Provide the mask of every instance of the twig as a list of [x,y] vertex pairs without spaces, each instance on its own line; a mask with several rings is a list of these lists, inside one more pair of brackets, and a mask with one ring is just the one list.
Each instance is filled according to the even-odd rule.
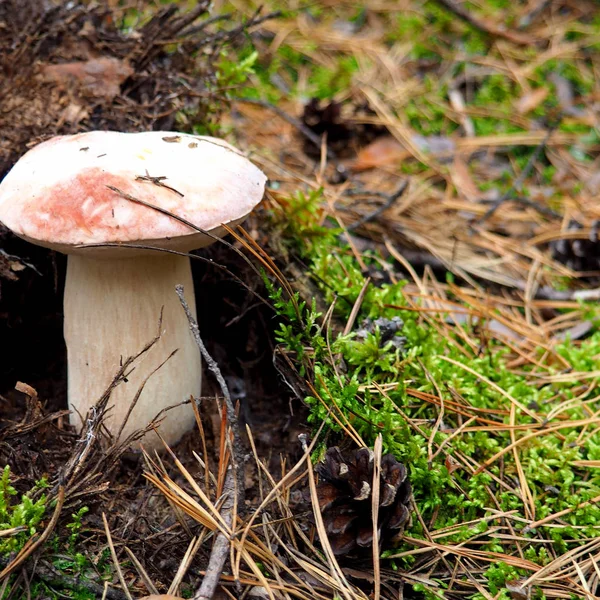
[[[529,199],[525,197],[519,196],[513,196],[511,195],[504,200],[506,201],[511,201],[533,209],[542,215],[552,219],[561,219],[562,217],[560,214],[549,208]],[[491,204],[495,205],[500,201],[496,200],[492,200]],[[494,206],[494,211],[496,208]]]
[[37,274],[41,276],[42,274],[33,264],[24,260],[20,257],[13,255],[7,253],[7,252],[0,248],[0,256],[8,262],[18,262],[33,270]]
[[495,24],[477,17],[457,3],[453,0],[437,0],[441,5],[461,19],[475,28],[494,37],[500,37],[519,45],[529,46],[538,41],[533,38],[514,31],[507,30],[500,27]]
[[149,182],[157,186],[166,188],[181,197],[185,195],[174,188],[167,185],[162,182],[168,177],[164,176],[151,176],[146,169],[146,176],[137,176],[135,181]]
[[[231,466],[227,471],[223,487],[224,499],[221,509],[222,519],[230,531],[233,524],[233,516],[236,505],[243,506],[244,498],[244,459],[240,442],[239,425],[230,392],[216,361],[209,354],[200,335],[198,325],[192,314],[184,297],[184,290],[182,285],[176,285],[176,292],[188,320],[189,326],[204,361],[217,380],[222,391],[225,403],[229,428],[233,436],[231,452]],[[213,597],[227,558],[229,554],[230,542],[228,535],[219,529],[215,538],[205,576],[200,587],[193,596],[194,600],[209,600]]]
[[225,39],[230,43],[238,36],[253,27],[255,27],[269,20],[277,18],[282,15],[282,11],[273,11],[262,16],[258,16],[262,9],[260,6],[255,12],[253,16],[239,26],[232,29],[216,33],[206,37],[201,40],[203,45]]
[[480,225],[493,215],[498,208],[506,201],[510,199],[514,199],[515,192],[519,191],[526,179],[532,171],[535,163],[545,149],[551,136],[559,126],[562,119],[558,118],[548,129],[547,133],[543,140],[535,149],[524,168],[509,190],[493,203],[492,205],[484,215],[475,221],[475,225]]
[[[396,191],[389,195],[379,192],[375,195],[382,197],[386,200],[383,204],[373,211],[365,215],[355,222],[345,227],[349,231],[353,231],[366,223],[377,218],[392,206],[405,192],[408,186],[408,180],[404,180]],[[365,196],[369,194],[369,192],[364,192]],[[359,194],[351,194],[355,196]]]
[[65,481],[65,485],[69,488],[86,464],[88,458],[94,449],[112,391],[127,375],[132,364],[147,352],[157,343],[161,336],[162,314],[159,320],[157,334],[140,352],[126,359],[113,379],[98,401],[89,410],[84,420],[84,426],[80,434],[80,438],[71,456],[63,468],[60,479]]
[[[208,352],[200,335],[198,324],[192,314],[184,297],[184,290],[182,285],[176,285],[176,292],[179,298],[184,311],[188,320],[189,326],[198,347],[206,364],[217,380],[223,394],[228,415],[228,422],[233,434],[233,444],[232,462],[233,466],[236,471],[236,478],[241,487],[238,491],[238,494],[243,494],[244,487],[243,472],[241,467],[243,464],[243,456],[241,452],[241,447],[239,430],[239,426],[234,405],[227,385],[218,365]],[[239,496],[239,500],[243,503],[243,497]]]
[[[230,550],[230,541],[228,536],[219,529],[214,541],[209,560],[204,577],[200,586],[194,595],[192,600],[211,600],[215,592],[227,558]],[[225,478],[223,490],[225,498],[221,507],[221,512],[223,520],[228,529],[231,530],[233,523],[233,516],[236,494],[235,469],[232,465],[228,470]]]

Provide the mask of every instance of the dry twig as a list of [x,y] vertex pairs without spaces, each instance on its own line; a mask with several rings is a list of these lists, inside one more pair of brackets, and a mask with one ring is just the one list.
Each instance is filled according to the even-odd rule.
[[[198,325],[192,314],[185,300],[183,286],[179,285],[175,289],[187,318],[190,329],[206,364],[217,380],[224,396],[226,420],[228,427],[224,435],[229,442],[231,434],[231,464],[226,473],[223,489],[224,500],[221,508],[221,512],[225,527],[231,532],[234,522],[234,516],[237,506],[243,506],[244,498],[244,458],[241,445],[238,420],[228,387],[217,364],[208,352],[200,335]],[[230,540],[224,531],[220,529],[216,535],[206,573],[201,585],[194,595],[194,600],[210,600],[214,594],[229,552]]]

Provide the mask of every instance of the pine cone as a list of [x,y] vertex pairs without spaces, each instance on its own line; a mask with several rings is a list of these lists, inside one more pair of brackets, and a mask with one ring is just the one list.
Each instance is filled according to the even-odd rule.
[[[565,239],[561,239],[551,242],[550,247],[552,253],[552,257],[559,262],[565,265],[574,271],[600,271],[600,242],[598,234],[600,227],[600,221],[595,221],[588,239],[579,239],[573,240]],[[572,219],[567,227],[567,231],[579,230],[584,228],[578,221]]]
[[[319,506],[333,552],[337,555],[345,555],[357,548],[368,548],[372,546],[373,538],[372,507],[372,488],[374,463],[372,451],[367,448],[362,448],[343,455],[338,447],[332,447],[327,450],[324,461],[316,468],[321,480],[317,487]],[[382,550],[384,544],[392,542],[399,538],[410,518],[409,506],[411,494],[411,489],[405,466],[397,461],[392,454],[382,456],[381,465],[380,493],[378,517],[378,530],[380,543]]]
[[380,342],[381,348],[391,341],[393,348],[403,351],[407,340],[406,337],[395,335],[403,329],[404,323],[400,317],[396,316],[391,319],[381,317],[374,320],[367,318],[361,323],[361,327],[357,330],[356,335],[357,339],[364,341],[371,334],[375,333],[376,329],[379,328],[380,338]]

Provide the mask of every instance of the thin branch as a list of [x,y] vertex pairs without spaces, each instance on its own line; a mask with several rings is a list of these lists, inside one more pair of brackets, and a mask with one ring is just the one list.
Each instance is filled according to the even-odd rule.
[[[189,326],[204,361],[217,380],[223,394],[229,427],[233,437],[231,444],[231,467],[227,470],[223,489],[225,497],[221,509],[222,518],[230,531],[233,524],[233,516],[236,506],[243,506],[244,498],[244,459],[240,439],[239,424],[229,389],[216,361],[210,356],[201,338],[198,325],[184,297],[184,290],[182,285],[176,285],[176,292],[188,320]],[[214,541],[205,576],[200,587],[194,596],[194,600],[209,600],[213,597],[230,550],[230,539],[220,528]]]
[[487,20],[480,19],[464,8],[454,0],[437,0],[442,6],[473,27],[495,38],[503,38],[515,44],[529,46],[533,45],[537,40],[531,36],[525,35],[518,32],[505,29]]
[[[396,191],[391,194],[386,194],[378,193],[377,195],[384,198],[385,202],[372,212],[365,215],[355,222],[345,228],[349,231],[353,231],[366,223],[377,218],[391,207],[404,193],[408,187],[408,180],[404,180]],[[368,192],[364,193],[368,195]]]
[[551,137],[560,125],[562,118],[558,118],[548,129],[546,135],[539,145],[535,149],[524,168],[509,190],[493,203],[486,213],[475,222],[476,225],[480,225],[490,218],[501,205],[508,200],[515,199],[515,195],[521,188],[523,184],[533,169],[535,163],[545,149]]
[[[214,541],[205,575],[200,586],[194,595],[192,600],[211,600],[215,593],[218,584],[226,561],[230,552],[230,539],[220,528],[217,533]],[[235,467],[228,468],[224,483],[223,491],[225,497],[220,511],[224,522],[228,529],[232,530],[236,491],[236,487],[235,471]]]

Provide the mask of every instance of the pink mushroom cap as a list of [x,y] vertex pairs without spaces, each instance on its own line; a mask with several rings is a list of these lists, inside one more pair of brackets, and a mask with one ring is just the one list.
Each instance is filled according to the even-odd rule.
[[[265,174],[232,146],[220,139],[169,132],[124,133],[108,131],[93,131],[76,135],[55,137],[34,147],[21,158],[0,184],[0,220],[17,235],[33,243],[68,253],[93,252],[100,255],[114,255],[115,248],[86,248],[81,246],[111,243],[133,244],[186,251],[209,244],[214,239],[165,214],[132,200],[131,197],[164,210],[219,236],[223,234],[221,224],[234,224],[243,220],[262,199],[266,178]],[[116,248],[120,254],[126,249]]]

